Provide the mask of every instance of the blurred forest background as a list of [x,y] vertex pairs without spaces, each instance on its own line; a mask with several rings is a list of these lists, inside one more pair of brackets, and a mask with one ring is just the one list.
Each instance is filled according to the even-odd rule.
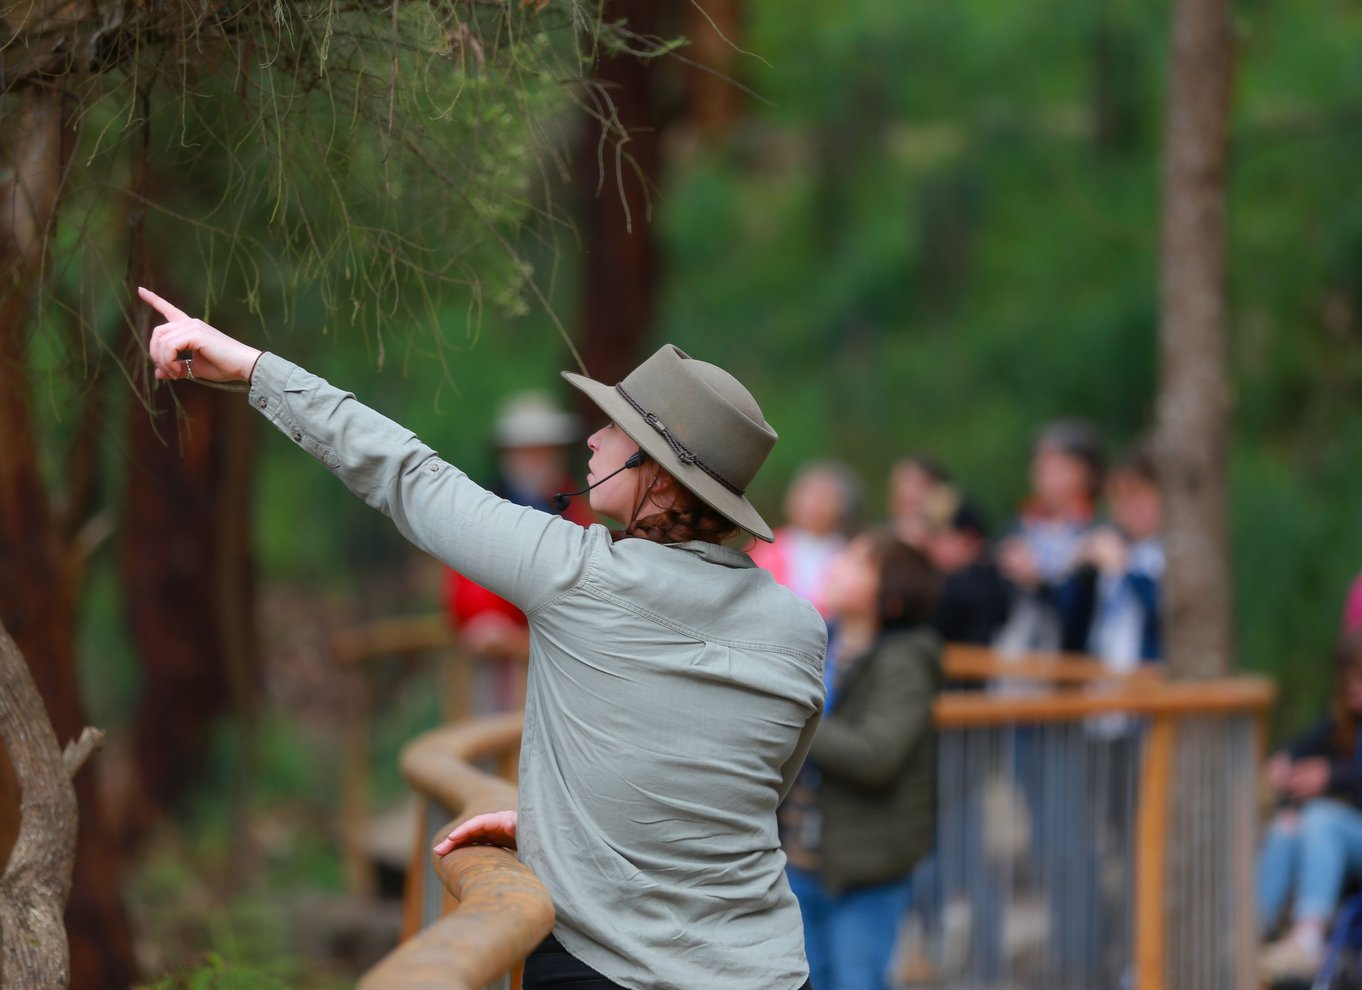
[[[792,8],[769,0],[636,2],[594,10],[574,3],[498,8],[498,23],[404,22],[414,42],[400,52],[386,6],[367,39],[323,19],[261,20],[277,47],[212,62],[191,42],[158,63],[189,99],[163,98],[146,82],[87,103],[24,362],[43,475],[59,509],[84,499],[92,529],[74,604],[76,681],[86,720],[112,736],[98,764],[104,791],[123,794],[124,892],[145,980],[213,953],[297,988],[349,985],[355,975],[284,923],[343,886],[337,841],[338,733],[348,711],[323,647],[327,632],[364,619],[434,609],[439,574],[313,462],[229,405],[241,399],[177,387],[175,396],[213,428],[185,435],[183,450],[216,466],[188,480],[157,475],[157,457],[179,459],[170,401],[150,389],[129,338],[130,284],[141,277],[176,302],[355,391],[478,477],[492,470],[488,433],[501,398],[526,386],[561,391],[557,371],[575,366],[563,333],[577,342],[592,374],[612,382],[664,340],[729,369],[751,387],[782,437],[753,497],[774,518],[789,476],[807,458],[841,457],[863,476],[877,518],[889,464],[910,450],[941,458],[1001,524],[1025,496],[1030,435],[1044,420],[1089,416],[1119,451],[1151,429],[1157,374],[1158,195],[1169,12],[1166,3],[857,0]],[[1362,202],[1355,192],[1362,141],[1362,10],[1342,0],[1241,0],[1228,188],[1232,384],[1231,524],[1239,669],[1272,674],[1282,690],[1273,735],[1301,726],[1324,706],[1343,591],[1362,563]],[[177,635],[179,655],[219,654],[208,700],[186,714],[203,735],[150,802],[168,815],[130,822],[126,782],[141,748],[172,745],[136,726],[152,686],[189,704],[188,673],[158,679],[146,664],[147,639]],[[395,763],[400,743],[440,718],[429,669],[389,675],[371,761],[380,799],[401,794]],[[210,560],[138,580],[140,559],[176,554],[178,530],[213,530],[237,515]],[[187,575],[207,566],[236,575],[207,594],[258,620],[253,629],[176,604]],[[193,438],[241,437],[206,455]],[[610,79],[608,90],[580,84],[582,74]]]

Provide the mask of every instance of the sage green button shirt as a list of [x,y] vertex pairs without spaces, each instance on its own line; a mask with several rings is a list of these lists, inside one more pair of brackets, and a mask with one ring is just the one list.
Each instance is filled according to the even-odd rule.
[[807,978],[799,910],[785,879],[774,814],[808,751],[823,704],[824,623],[814,608],[776,583],[741,551],[698,542],[665,546],[636,538],[615,543],[602,525],[585,529],[558,517],[507,502],[479,487],[406,429],[357,402],[354,397],[274,355],[265,354],[254,369],[250,402],[422,549],[519,606],[529,616],[531,657],[520,772],[519,853],[550,891],[559,918],[554,932],[568,951],[617,984],[636,990],[796,990]]

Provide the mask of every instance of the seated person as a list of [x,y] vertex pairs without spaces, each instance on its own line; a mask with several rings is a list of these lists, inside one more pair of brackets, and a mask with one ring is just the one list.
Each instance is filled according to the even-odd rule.
[[1260,959],[1260,977],[1269,982],[1311,978],[1323,961],[1326,931],[1348,876],[1362,874],[1362,733],[1362,630],[1343,635],[1336,656],[1337,685],[1330,716],[1302,738],[1272,756],[1266,767],[1266,780],[1282,803],[1269,825],[1258,865],[1258,917],[1264,936],[1273,932],[1288,901],[1294,898],[1289,927],[1284,935],[1266,947]]

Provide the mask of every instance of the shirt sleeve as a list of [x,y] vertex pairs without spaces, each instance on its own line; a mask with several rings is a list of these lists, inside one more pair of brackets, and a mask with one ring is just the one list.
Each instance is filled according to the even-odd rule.
[[261,356],[252,375],[249,400],[254,408],[328,469],[367,504],[390,517],[400,532],[413,544],[529,613],[584,581],[604,532],[601,527],[583,528],[554,515],[511,503],[480,487],[405,428],[357,401],[353,395],[273,354]]
[[809,718],[800,734],[793,751],[782,767],[780,789],[778,797],[781,803],[788,796],[804,764],[821,721],[822,713],[821,708]]

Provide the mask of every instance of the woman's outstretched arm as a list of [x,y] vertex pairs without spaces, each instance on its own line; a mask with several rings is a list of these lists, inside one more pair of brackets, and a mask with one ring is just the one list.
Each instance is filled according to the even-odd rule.
[[403,427],[357,401],[353,396],[275,355],[261,352],[191,317],[144,289],[141,296],[168,320],[154,329],[149,347],[158,378],[179,379],[189,376],[178,353],[193,350],[193,375],[215,381],[249,380],[251,405],[332,472],[366,503],[389,516],[402,534],[415,545],[528,612],[570,590],[585,577],[594,551],[609,541],[602,530],[594,533],[552,515],[508,502],[483,489]]

